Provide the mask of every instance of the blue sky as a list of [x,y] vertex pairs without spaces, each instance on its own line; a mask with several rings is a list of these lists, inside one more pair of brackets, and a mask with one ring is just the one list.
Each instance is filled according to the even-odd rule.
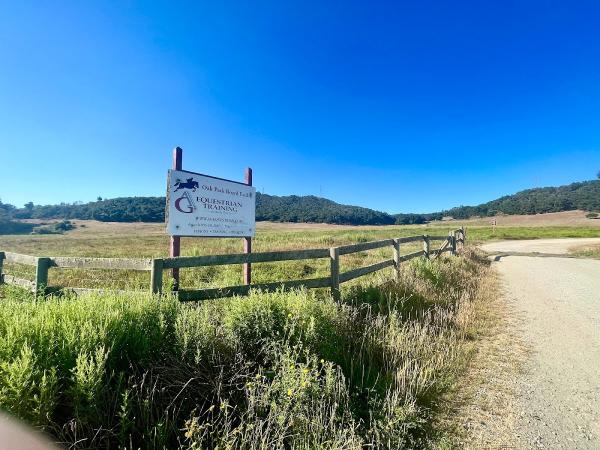
[[184,169],[242,180],[245,166],[252,166],[256,188],[270,194],[322,195],[337,201],[392,212],[428,212],[463,204],[476,204],[529,187],[562,184],[596,177],[600,161],[600,2],[572,1],[274,2],[101,2],[37,2],[0,0],[0,200],[19,205],[29,201],[39,204],[93,200],[98,196],[164,195],[172,147],[184,148]]

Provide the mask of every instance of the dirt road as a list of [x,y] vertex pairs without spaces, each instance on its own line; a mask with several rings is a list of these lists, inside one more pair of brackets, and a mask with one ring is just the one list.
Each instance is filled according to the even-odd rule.
[[508,252],[533,253],[531,252],[558,254],[567,254],[570,249],[586,245],[596,245],[600,244],[600,238],[568,238],[564,239],[547,239],[525,240],[510,240],[490,243],[480,246],[485,251],[490,253],[499,252],[497,253]]
[[[503,281],[505,293],[519,317],[521,337],[532,350],[522,373],[517,375],[515,407],[516,421],[515,425],[516,439],[520,448],[575,449],[600,449],[600,261],[554,257],[504,256],[494,263]],[[492,253],[515,252],[566,253],[570,247],[582,244],[600,243],[600,239],[562,239],[558,240],[510,241],[482,245],[483,250]]]

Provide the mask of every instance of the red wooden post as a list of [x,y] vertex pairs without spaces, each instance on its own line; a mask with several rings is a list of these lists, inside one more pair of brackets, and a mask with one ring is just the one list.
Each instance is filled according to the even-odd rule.
[[[170,257],[176,257],[180,256],[180,236],[171,236],[170,243],[170,249],[169,253]],[[173,163],[172,168],[175,170],[182,170],[182,150],[180,147],[176,147],[173,151]],[[172,275],[174,283],[173,286],[173,290],[177,291],[179,287],[179,268],[172,268]]]
[[[251,263],[244,263],[243,268],[243,282],[246,286],[251,284]],[[249,254],[252,252],[252,237],[244,237],[244,253]],[[248,186],[252,186],[252,168],[248,167],[245,172],[245,182]]]

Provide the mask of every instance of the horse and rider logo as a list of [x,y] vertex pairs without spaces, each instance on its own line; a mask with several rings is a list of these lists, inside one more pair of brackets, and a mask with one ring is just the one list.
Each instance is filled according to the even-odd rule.
[[[188,191],[184,191],[181,197],[177,198],[174,203],[175,208],[179,211],[186,214],[193,213],[195,206],[191,196]],[[177,187],[174,192],[184,189],[191,189],[194,193],[198,187],[199,189],[199,183],[192,178],[188,178],[185,182],[180,181],[182,180],[177,180],[173,185]],[[181,203],[184,199],[187,200],[187,207],[183,206]]]
[[174,190],[177,191],[181,189],[191,189],[195,192],[198,187],[199,189],[199,185],[198,181],[194,181],[193,178],[188,178],[185,182],[179,181],[178,179],[174,185],[178,187]]

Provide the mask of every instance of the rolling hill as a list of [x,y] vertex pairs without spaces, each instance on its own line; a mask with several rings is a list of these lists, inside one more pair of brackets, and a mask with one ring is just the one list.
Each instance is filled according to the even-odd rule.
[[516,194],[504,196],[495,200],[475,206],[460,206],[442,212],[442,216],[448,216],[458,219],[464,219],[476,216],[492,216],[498,214],[514,215],[521,214],[525,215],[574,210],[595,211],[600,210],[600,180],[592,180],[555,187],[548,187],[529,189],[518,192]]
[[[339,204],[328,199],[312,196],[274,196],[257,193],[256,204],[256,217],[257,221],[307,222],[360,225],[386,225],[395,223],[397,219],[389,214],[362,207]],[[86,203],[50,205],[34,205],[30,203],[25,207],[20,209],[4,204],[5,215],[13,219],[74,219],[122,222],[164,222],[165,197],[123,197]]]
[[[529,189],[475,206],[461,206],[439,212],[427,214],[413,214],[405,213],[393,215],[367,208],[341,204],[327,199],[314,196],[276,196],[257,193],[256,206],[256,220],[261,221],[290,222],[304,222],[361,225],[418,224],[447,217],[465,219],[476,216],[484,217],[499,214],[513,215],[518,214],[534,214],[575,210],[600,211],[600,180],[592,180],[556,187],[549,187]],[[31,231],[31,225],[17,222],[13,219],[87,219],[103,221],[128,222],[164,222],[165,197],[123,197],[86,203],[47,205],[36,205],[29,203],[23,208],[16,208],[12,205],[0,203],[0,233],[15,233]]]

